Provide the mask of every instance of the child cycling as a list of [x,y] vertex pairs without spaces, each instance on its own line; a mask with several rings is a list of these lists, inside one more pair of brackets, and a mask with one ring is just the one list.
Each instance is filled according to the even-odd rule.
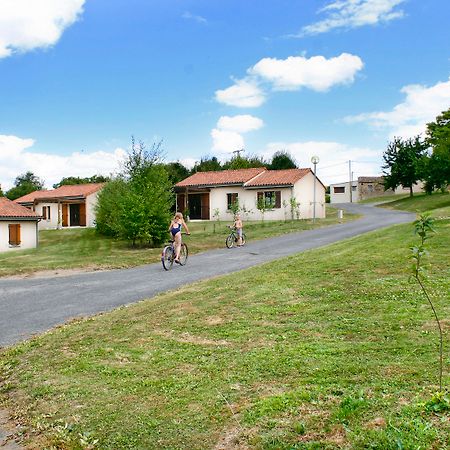
[[185,222],[183,216],[181,212],[177,212],[171,222],[169,228],[169,232],[171,233],[174,240],[175,253],[175,257],[174,262],[180,264],[179,260],[181,248],[182,241],[181,232],[183,226],[189,236],[190,233],[188,227]]
[[239,214],[237,214],[235,215],[235,219],[233,225],[233,226],[235,229],[238,236],[237,246],[239,247],[243,245],[242,241],[243,231],[243,224],[241,218]]

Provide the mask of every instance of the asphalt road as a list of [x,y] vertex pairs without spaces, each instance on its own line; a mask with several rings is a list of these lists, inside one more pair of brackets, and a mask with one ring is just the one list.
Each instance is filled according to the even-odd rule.
[[154,296],[159,293],[196,281],[237,271],[272,260],[322,246],[377,229],[414,220],[414,215],[407,213],[353,204],[340,205],[348,211],[363,214],[363,218],[348,223],[252,242],[251,238],[247,245],[241,248],[214,250],[188,257],[188,263],[185,267],[176,266],[169,273],[163,270],[161,264],[152,264],[129,269],[94,272],[54,278],[0,279],[0,347],[14,344],[76,317],[91,315]]

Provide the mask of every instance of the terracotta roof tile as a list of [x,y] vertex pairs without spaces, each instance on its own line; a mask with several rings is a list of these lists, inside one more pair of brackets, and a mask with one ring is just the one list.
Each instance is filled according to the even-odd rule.
[[308,168],[303,168],[301,169],[271,170],[268,170],[262,173],[245,183],[245,187],[270,186],[290,186],[294,184],[304,176],[312,171]]
[[50,190],[45,190],[35,191],[31,193],[21,197],[15,200],[15,202],[20,203],[30,203],[37,199],[53,199],[67,197],[79,197],[84,198],[89,195],[99,190],[103,187],[104,183],[89,183],[91,184],[68,185],[64,185],[56,189]]
[[266,171],[266,169],[262,167],[260,168],[254,168],[234,170],[213,171],[207,172],[198,172],[176,184],[176,187],[203,186],[209,186],[235,184],[243,184],[262,172]]
[[34,218],[38,219],[40,216],[35,213],[27,208],[16,203],[10,200],[5,197],[0,197],[0,218]]

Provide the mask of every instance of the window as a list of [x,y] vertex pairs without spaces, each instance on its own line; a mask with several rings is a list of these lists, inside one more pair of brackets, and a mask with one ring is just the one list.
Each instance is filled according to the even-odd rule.
[[373,192],[374,190],[374,186],[372,184],[368,184],[367,186],[368,192]]
[[258,192],[257,194],[257,198],[258,204],[263,200],[264,200],[265,208],[268,209],[281,208],[281,191],[266,191],[264,192]]
[[227,193],[227,209],[230,210],[232,209],[233,205],[237,203],[238,201],[238,193]]
[[43,206],[42,208],[42,212],[43,220],[50,220],[50,206]]
[[357,189],[357,186],[353,185],[352,187],[352,191],[354,191],[354,193]]
[[343,186],[336,186],[332,189],[334,189],[334,193],[336,194],[341,193],[345,193],[345,187]]
[[21,242],[20,231],[20,224],[10,224],[8,225],[9,233],[9,244],[12,246],[19,246]]

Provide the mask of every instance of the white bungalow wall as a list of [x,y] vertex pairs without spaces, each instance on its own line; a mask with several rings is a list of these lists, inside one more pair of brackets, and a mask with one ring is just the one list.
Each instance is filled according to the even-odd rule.
[[[29,249],[37,247],[37,226],[36,221],[0,221],[0,252]],[[9,231],[8,224],[20,224],[21,244],[18,246],[10,246],[9,241]]]

